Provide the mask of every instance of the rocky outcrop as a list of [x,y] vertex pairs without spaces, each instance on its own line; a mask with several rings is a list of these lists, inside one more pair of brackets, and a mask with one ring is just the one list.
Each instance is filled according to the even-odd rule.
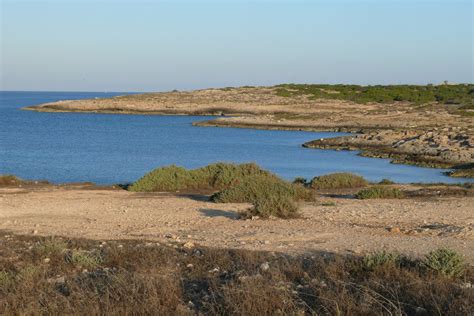
[[454,167],[466,164],[471,164],[474,160],[474,136],[467,131],[454,127],[452,128],[436,129],[432,129],[425,131],[415,130],[395,131],[391,130],[373,131],[352,136],[316,140],[303,144],[304,147],[325,149],[362,150],[361,154],[365,156],[385,158],[391,158],[394,162],[407,163],[435,167]]

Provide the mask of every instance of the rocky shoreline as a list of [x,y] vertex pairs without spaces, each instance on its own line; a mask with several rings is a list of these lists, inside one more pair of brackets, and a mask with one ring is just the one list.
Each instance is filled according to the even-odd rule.
[[442,131],[435,130],[421,131],[414,130],[397,132],[398,131],[379,131],[369,132],[352,136],[316,140],[303,144],[304,147],[311,148],[326,149],[349,150],[361,150],[361,155],[369,157],[384,158],[389,158],[395,163],[407,163],[421,166],[439,168],[467,168],[472,160],[472,150],[474,143],[474,138],[457,128],[448,128]]
[[240,88],[210,89],[184,92],[151,93],[100,99],[61,101],[30,107],[23,109],[45,112],[79,112],[148,115],[173,115],[220,116],[212,120],[194,122],[194,126],[205,126],[283,130],[349,132],[357,135],[315,140],[302,145],[308,148],[347,150],[359,150],[363,156],[391,159],[395,163],[413,164],[426,167],[445,168],[455,168],[447,175],[462,177],[473,177],[474,151],[474,138],[472,118],[460,115],[448,105],[435,103],[419,106],[403,102],[384,104],[376,103],[358,104],[341,100],[313,99],[303,95],[284,97],[278,95],[278,89],[273,87],[244,87]]

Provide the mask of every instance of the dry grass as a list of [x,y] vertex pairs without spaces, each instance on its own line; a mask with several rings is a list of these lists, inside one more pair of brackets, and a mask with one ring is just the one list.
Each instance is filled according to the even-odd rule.
[[[370,259],[315,253],[294,257],[281,254],[223,249],[173,247],[142,241],[109,241],[105,244],[88,240],[15,236],[6,236],[3,231],[0,238],[0,314],[95,314],[228,315],[320,314],[339,315],[413,315],[417,314],[456,315],[468,315],[474,308],[472,289],[464,285],[473,281],[472,267],[467,267],[462,273],[448,277],[431,269],[426,269],[417,261],[404,257],[402,261],[387,254],[374,256]],[[84,269],[82,260],[70,260],[70,253],[86,254],[95,258],[93,266]]]

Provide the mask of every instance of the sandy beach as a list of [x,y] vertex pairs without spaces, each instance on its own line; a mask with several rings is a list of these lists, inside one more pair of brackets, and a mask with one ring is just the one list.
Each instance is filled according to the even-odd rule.
[[[418,256],[440,247],[449,247],[462,253],[470,262],[474,262],[474,196],[428,196],[381,200],[357,200],[349,196],[350,190],[336,194],[321,194],[315,202],[301,204],[302,219],[240,220],[237,213],[248,208],[248,204],[211,203],[204,195],[181,196],[165,193],[135,193],[116,188],[102,188],[89,185],[69,185],[63,186],[35,185],[19,188],[0,188],[0,230],[21,234],[90,238],[95,240],[118,239],[135,239],[184,244],[188,243],[205,246],[296,253],[319,251],[360,255],[383,249]],[[438,188],[429,188],[430,192],[437,192]]]

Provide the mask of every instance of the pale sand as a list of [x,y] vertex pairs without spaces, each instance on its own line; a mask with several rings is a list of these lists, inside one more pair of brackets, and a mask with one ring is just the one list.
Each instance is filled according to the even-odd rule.
[[[194,198],[155,193],[133,193],[122,190],[104,189],[89,189],[78,186],[59,187],[55,185],[35,188],[0,188],[0,230],[15,233],[91,238],[96,240],[117,239],[142,239],[161,242],[190,242],[204,246],[238,248],[275,251],[290,253],[300,253],[306,251],[322,251],[360,254],[383,249],[419,256],[439,247],[453,248],[465,255],[468,261],[474,262],[474,197],[417,198],[393,200],[362,200],[322,197],[316,202],[302,204],[303,219],[281,220],[238,220],[238,212],[248,208],[246,204],[218,204],[205,201],[202,197]],[[429,224],[443,224],[448,226],[432,229],[420,227]],[[323,202],[334,202],[336,206],[322,206]],[[390,227],[400,228],[391,232]]]

